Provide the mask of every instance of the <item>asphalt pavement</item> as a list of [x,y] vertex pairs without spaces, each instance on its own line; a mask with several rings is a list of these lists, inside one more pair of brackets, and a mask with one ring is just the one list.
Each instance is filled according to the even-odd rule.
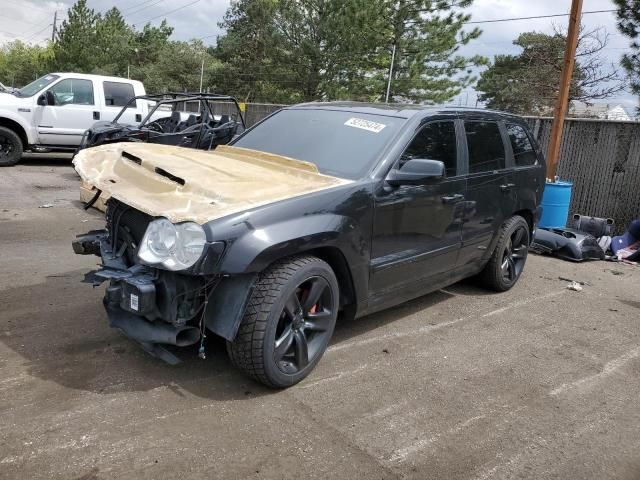
[[[146,355],[136,345],[108,326],[101,302],[102,289],[80,283],[85,272],[95,266],[98,257],[73,255],[70,244],[75,235],[103,226],[100,213],[83,211],[79,203],[79,181],[67,158],[36,157],[0,171],[0,479],[237,479],[327,478],[420,479],[639,479],[640,475],[640,267],[602,262],[576,264],[530,254],[523,276],[515,288],[503,294],[489,293],[466,281],[384,312],[339,325],[328,351],[311,376],[290,390],[271,391],[247,378],[229,364],[221,341],[207,339],[207,360],[199,360],[196,347],[179,351],[183,364],[172,367]],[[586,282],[582,292],[567,290],[568,279]]]

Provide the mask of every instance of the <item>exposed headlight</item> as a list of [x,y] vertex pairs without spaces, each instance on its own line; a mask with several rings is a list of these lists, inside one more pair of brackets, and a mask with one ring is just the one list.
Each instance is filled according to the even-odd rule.
[[201,226],[192,222],[187,222],[175,224],[164,218],[160,218],[149,223],[138,251],[138,257],[141,263],[152,266],[159,266],[172,271],[184,270],[194,265],[202,255],[206,241],[206,235]]

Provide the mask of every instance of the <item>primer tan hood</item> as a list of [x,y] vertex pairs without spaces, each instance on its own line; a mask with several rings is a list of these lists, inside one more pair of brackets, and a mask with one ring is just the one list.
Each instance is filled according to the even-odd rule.
[[115,143],[82,150],[76,155],[73,161],[76,170],[86,183],[101,190],[103,199],[112,197],[130,206],[153,216],[164,216],[173,222],[192,221],[202,224],[214,219],[254,207],[350,183],[348,180],[320,174],[314,164],[285,157],[237,147],[218,146],[215,151],[201,151],[180,147],[141,143]]

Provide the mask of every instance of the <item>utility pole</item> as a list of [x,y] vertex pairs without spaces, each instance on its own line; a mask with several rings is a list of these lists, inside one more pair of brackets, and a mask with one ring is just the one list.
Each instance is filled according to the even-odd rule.
[[572,0],[566,45],[563,63],[559,94],[555,105],[554,114],[547,157],[547,178],[553,181],[555,180],[565,117],[567,112],[569,93],[575,61],[576,50],[577,46],[579,33],[583,0]]
[[55,41],[55,36],[57,28],[57,9],[54,13],[53,23],[51,39],[51,43]]
[[200,82],[199,93],[203,92],[202,91],[203,84],[204,66],[205,61],[204,56],[204,51],[203,53],[201,67],[200,78]]
[[385,103],[389,103],[389,98],[394,64],[395,58],[396,46],[395,42],[394,42],[392,50],[391,62],[389,72],[388,82],[387,87],[385,99]]

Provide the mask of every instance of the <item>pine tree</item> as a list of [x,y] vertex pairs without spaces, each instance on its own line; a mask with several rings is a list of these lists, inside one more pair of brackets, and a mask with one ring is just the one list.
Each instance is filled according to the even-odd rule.
[[[218,42],[218,52],[232,79],[247,79],[246,92],[259,100],[274,92],[292,101],[327,99],[383,100],[385,94],[393,45],[396,51],[390,94],[395,101],[419,101],[442,102],[451,98],[475,79],[467,71],[470,66],[484,63],[482,57],[466,58],[457,54],[458,48],[480,35],[479,29],[464,32],[463,25],[470,17],[462,12],[473,0],[458,0],[455,7],[446,0],[235,0],[231,5],[221,25],[227,32]],[[240,85],[240,80],[231,80],[230,86]]]
[[471,73],[471,67],[485,64],[488,60],[479,56],[467,58],[458,54],[459,48],[480,36],[481,32],[478,28],[473,28],[468,31],[464,31],[464,25],[471,17],[463,11],[472,4],[472,0],[466,0],[454,2],[445,0],[400,0],[385,2],[385,18],[389,20],[385,35],[386,46],[381,49],[382,67],[374,79],[377,83],[376,88],[381,94],[385,87],[394,45],[395,51],[390,92],[391,99],[398,101],[414,101],[432,103],[440,103],[448,101],[458,94],[465,87],[473,84],[475,78]]
[[134,38],[134,31],[125,21],[117,7],[113,7],[96,21],[96,50],[97,56],[93,72],[104,74],[126,76],[127,71],[127,67],[134,52],[133,40]]
[[100,15],[95,13],[93,9],[88,8],[86,0],[78,0],[68,11],[68,18],[62,22],[54,47],[55,62],[58,69],[60,70],[90,73],[96,65],[97,50],[96,41],[96,25]]
[[[613,0],[618,8],[617,17],[619,30],[631,39],[630,45],[632,52],[624,55],[621,62],[622,67],[626,70],[630,78],[631,90],[634,94],[640,96],[640,0]],[[637,110],[640,114],[640,105]]]

